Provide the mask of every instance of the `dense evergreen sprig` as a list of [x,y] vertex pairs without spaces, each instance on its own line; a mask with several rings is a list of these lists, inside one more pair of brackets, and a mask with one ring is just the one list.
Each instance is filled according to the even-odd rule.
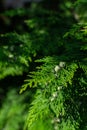
[[[64,52],[59,55],[61,56],[57,56],[47,57],[43,59],[37,60],[37,62],[41,62],[44,64],[40,66],[42,67],[37,67],[38,70],[31,73],[28,80],[25,80],[25,85],[24,83],[22,90],[21,88],[21,92],[27,88],[28,86],[31,87],[36,87],[37,89],[36,95],[34,100],[31,105],[28,117],[28,121],[27,124],[30,130],[33,126],[32,125],[39,120],[43,120],[43,125],[45,121],[49,118],[48,123],[50,119],[50,125],[52,125],[52,129],[59,129],[66,130],[71,129],[69,130],[83,129],[81,128],[86,129],[87,126],[83,117],[84,113],[85,110],[86,112],[86,106],[85,106],[81,104],[86,104],[86,100],[85,99],[87,95],[87,88],[86,90],[87,82],[87,71],[86,69],[87,65],[86,58],[87,54],[86,47],[86,39],[87,41],[86,35],[85,26],[81,25],[75,25],[69,32],[64,35]],[[83,122],[84,126],[82,124]]]

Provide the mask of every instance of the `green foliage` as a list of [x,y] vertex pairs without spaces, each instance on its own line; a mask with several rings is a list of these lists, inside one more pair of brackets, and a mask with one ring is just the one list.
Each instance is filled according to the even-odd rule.
[[[27,42],[25,41],[27,40],[24,41],[25,37],[23,35],[22,38],[16,33],[8,33],[10,34],[1,35],[0,39],[1,41],[2,47],[1,45],[0,52],[0,68],[1,72],[0,74],[0,78],[4,78],[5,76],[12,75],[17,75],[22,74],[25,69],[26,72],[26,68],[30,65],[28,65],[29,57],[27,57],[26,53],[28,50],[27,48],[26,50],[26,45],[23,46],[24,42]],[[23,53],[24,48],[25,50]],[[7,41],[8,43],[8,44],[6,43]]]
[[[87,48],[86,42],[87,40],[85,30],[85,25],[76,25],[72,27],[69,32],[64,35],[63,39],[64,43],[63,42],[64,47],[64,51],[59,55],[61,56],[56,56],[46,57],[42,59],[35,61],[43,64],[39,67],[37,67],[37,71],[30,73],[29,78],[28,80],[25,80],[25,84],[23,86],[21,90],[21,92],[25,90],[28,86],[37,88],[37,90],[34,101],[32,103],[29,112],[27,123],[29,129],[31,129],[33,124],[38,121],[38,120],[43,121],[43,126],[45,121],[46,122],[48,121],[43,119],[49,119],[48,122],[49,122],[51,126],[50,130],[53,129],[67,130],[69,129],[71,130],[82,129],[86,130],[87,124],[85,123],[85,119],[83,117],[86,110],[86,104],[87,92],[86,88],[87,84],[87,57],[86,59],[87,55],[86,46]],[[32,128],[36,130],[36,127]],[[84,125],[81,124],[83,123]]]
[[78,17],[81,23],[86,23],[87,19],[87,9],[86,11],[87,5],[87,1],[85,0],[77,0],[77,2],[75,4],[75,8],[76,12],[78,15]]
[[[24,72],[29,73],[28,77],[25,82],[20,91],[20,94],[29,87],[36,92],[33,98],[33,100],[30,106],[26,124],[24,129],[35,130],[86,130],[87,128],[87,113],[86,111],[87,107],[86,103],[87,95],[87,87],[86,89],[87,83],[87,23],[83,22],[78,19],[75,19],[75,15],[80,15],[79,6],[73,13],[73,10],[75,7],[71,1],[67,1],[60,2],[62,1],[57,2],[58,6],[58,11],[53,9],[49,10],[41,8],[35,8],[31,10],[22,9],[16,10],[11,10],[3,14],[7,19],[9,21],[6,25],[7,31],[0,35],[0,79],[4,78],[10,75],[10,76],[19,75],[23,75]],[[1,125],[0,124],[1,129],[7,129],[5,130],[11,129],[13,130],[22,129],[23,125],[18,126],[21,124],[21,119],[24,123],[25,117],[23,113],[26,107],[21,104],[21,99],[17,96],[13,90],[12,93],[9,93],[5,102],[2,106],[1,111],[1,115],[0,119]],[[9,104],[12,102],[12,109]],[[8,30],[11,25],[11,31]],[[13,122],[13,116],[15,121],[17,122]],[[80,1],[75,4],[77,5]],[[79,23],[75,23],[79,21]],[[6,117],[3,115],[7,115]],[[8,101],[11,100],[11,102]],[[20,116],[20,118],[17,117]]]
[[[38,9],[35,18],[34,16],[33,18],[31,14],[29,20],[26,20],[23,18],[24,20],[20,25],[21,30],[17,27],[15,27],[15,32],[14,31],[9,33],[3,34],[0,35],[0,42],[1,46],[0,51],[0,72],[1,70],[0,77],[1,79],[4,78],[9,75],[22,75],[24,71],[25,72],[28,72],[29,70],[29,66],[31,63],[33,59],[41,58],[42,57],[48,55],[52,55],[59,54],[61,50],[62,52],[63,43],[61,40],[61,38],[65,31],[68,29],[67,24],[68,23],[64,23],[63,20],[61,21],[62,18],[58,18],[58,14],[54,12],[55,13],[51,12],[51,13],[47,11],[47,12],[43,10],[42,11],[40,14],[38,11]],[[20,19],[20,13],[13,11],[13,17],[11,16],[9,17],[14,18],[16,14],[17,15],[19,16],[19,21]],[[26,30],[22,27],[23,25],[24,24],[28,29]],[[62,25],[66,26],[66,28],[64,31]],[[60,47],[60,49],[58,52],[58,48]],[[9,11],[9,15],[11,12],[12,11]],[[56,29],[58,26],[59,30]],[[26,12],[23,13],[26,15]],[[45,19],[44,16],[44,15],[46,15]],[[18,29],[16,31],[16,28]],[[5,13],[4,15],[6,15]],[[9,16],[8,14],[7,16]],[[13,24],[12,26],[14,26]],[[27,12],[28,14],[28,11]]]
[[10,90],[7,94],[6,98],[1,108],[0,109],[0,129],[3,130],[1,129],[8,130],[16,130],[20,129],[22,130],[24,126],[24,123],[26,119],[26,113],[27,115],[26,110],[26,105],[28,105],[23,103],[24,99],[25,97],[26,99],[26,95],[24,93],[24,97],[21,95],[19,96],[14,88],[13,90],[12,90]]

